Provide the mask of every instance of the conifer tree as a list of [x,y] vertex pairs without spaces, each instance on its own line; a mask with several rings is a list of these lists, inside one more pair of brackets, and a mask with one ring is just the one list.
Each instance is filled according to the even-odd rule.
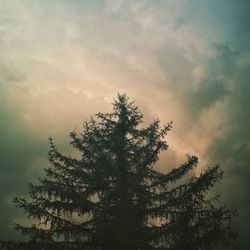
[[98,113],[83,123],[83,133],[70,132],[70,143],[79,153],[79,157],[69,157],[60,153],[50,137],[50,143],[49,158],[50,166],[45,170],[46,174],[37,184],[29,186],[29,199],[21,198],[14,198],[15,204],[22,209],[36,224],[29,227],[16,225],[17,230],[29,237],[29,241],[16,243],[10,242],[4,246],[8,249],[88,249],[111,250],[152,250],[156,249],[177,250],[189,250],[213,249],[218,244],[233,246],[235,235],[231,228],[231,220],[235,213],[224,206],[215,205],[218,197],[212,197],[208,191],[222,178],[222,173],[218,166],[208,168],[199,176],[192,174],[198,163],[197,156],[188,156],[186,162],[167,173],[155,170],[155,164],[159,157],[159,153],[168,149],[165,137],[172,127],[171,122],[161,128],[159,120],[154,121],[146,127],[142,126],[143,116],[137,106],[124,95],[119,95],[113,104],[113,113]]

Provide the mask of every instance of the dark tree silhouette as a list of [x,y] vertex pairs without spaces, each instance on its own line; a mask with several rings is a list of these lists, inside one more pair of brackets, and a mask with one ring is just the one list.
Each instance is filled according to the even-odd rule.
[[[229,210],[224,206],[214,206],[219,197],[212,197],[208,192],[222,177],[222,173],[217,166],[208,169],[198,176],[191,173],[198,163],[197,156],[188,156],[185,163],[167,173],[160,172],[154,169],[154,165],[161,151],[167,150],[168,146],[164,139],[172,126],[171,122],[162,128],[158,120],[153,122],[147,127],[142,127],[142,114],[136,106],[124,95],[118,95],[118,98],[113,102],[113,113],[98,113],[83,124],[83,132],[79,134],[75,132],[70,133],[71,145],[80,152],[79,157],[71,158],[60,153],[50,137],[50,148],[49,155],[50,167],[46,169],[46,177],[39,180],[39,184],[29,186],[30,198],[15,198],[14,203],[24,210],[28,217],[33,219],[37,224],[30,227],[16,225],[17,230],[29,237],[30,241],[17,243],[11,242],[4,244],[7,249],[85,249],[118,250],[175,249],[184,250],[212,249],[218,244],[233,246],[235,235],[231,228],[231,219],[234,215],[234,211]],[[177,185],[180,178],[182,184]]]

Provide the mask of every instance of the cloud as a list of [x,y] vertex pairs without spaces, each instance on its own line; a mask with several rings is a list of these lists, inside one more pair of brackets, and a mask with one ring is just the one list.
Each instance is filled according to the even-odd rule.
[[237,221],[237,225],[240,237],[240,245],[241,249],[246,249],[248,238],[248,223],[244,223],[248,220],[248,212],[250,208],[250,200],[249,192],[250,188],[248,178],[250,173],[248,165],[250,159],[249,155],[250,143],[249,145],[250,137],[248,132],[249,128],[249,118],[250,112],[248,106],[249,106],[250,82],[250,62],[243,63],[239,63],[241,54],[236,54],[228,51],[229,54],[224,59],[230,55],[235,63],[231,69],[230,60],[224,60],[225,72],[230,68],[230,72],[224,77],[228,77],[227,82],[230,86],[230,95],[227,96],[222,116],[224,117],[223,121],[221,125],[226,131],[223,137],[217,138],[212,142],[208,150],[210,157],[215,161],[221,163],[225,171],[225,183],[222,187],[222,192],[226,201],[238,209],[239,215]]
[[[17,195],[24,194],[28,189],[22,184],[31,180],[32,173],[34,174],[39,170],[35,169],[31,171],[30,167],[35,159],[44,157],[44,145],[39,141],[33,139],[27,130],[21,126],[21,122],[19,110],[10,104],[5,103],[7,96],[11,95],[12,89],[7,90],[1,87],[0,102],[0,135],[1,139],[0,150],[1,151],[0,164],[1,175],[0,177],[1,189],[0,194],[1,220],[0,237],[6,238],[12,235],[12,237],[18,237],[16,233],[13,230],[13,220],[21,214],[13,208],[12,199],[13,194]],[[8,73],[5,78],[5,81],[1,80],[0,84],[12,84],[11,81],[20,79],[19,74],[15,75],[11,75]],[[15,94],[19,94],[22,95],[22,90],[15,87]]]
[[[243,221],[247,221],[246,214],[250,204],[247,184],[249,139],[248,133],[249,101],[249,52],[248,43],[250,38],[249,25],[249,2],[225,0],[221,1],[176,0],[142,1],[123,0],[91,1],[16,1],[1,0],[0,5],[0,48],[2,52],[0,62],[0,134],[2,139],[1,148],[1,190],[0,197],[2,214],[6,214],[3,228],[8,227],[21,215],[11,207],[10,196],[27,192],[26,184],[37,177],[46,163],[47,137],[52,134],[62,149],[68,152],[66,134],[73,129],[81,130],[81,121],[97,111],[110,111],[112,99],[119,92],[127,92],[137,103],[145,114],[145,122],[159,117],[163,121],[174,120],[174,129],[168,138],[171,149],[169,153],[170,163],[165,164],[168,154],[161,157],[161,165],[179,164],[188,152],[200,156],[201,167],[214,163],[220,163],[225,170],[225,181],[222,187],[225,200],[239,209],[238,229],[241,234],[241,250],[247,245],[246,226],[239,226]],[[0,230],[0,237],[18,237],[11,229],[5,232]]]

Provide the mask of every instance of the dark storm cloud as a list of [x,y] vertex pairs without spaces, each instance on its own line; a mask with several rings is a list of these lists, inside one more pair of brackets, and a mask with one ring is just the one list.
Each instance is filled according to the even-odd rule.
[[[1,154],[0,161],[0,169],[1,173],[0,178],[1,187],[0,192],[0,215],[1,213],[0,222],[1,225],[0,230],[0,238],[2,239],[12,238],[18,238],[18,235],[13,230],[13,221],[22,215],[13,207],[12,200],[14,195],[22,195],[27,192],[26,185],[22,185],[32,179],[32,175],[39,171],[39,169],[31,169],[32,164],[36,158],[45,157],[42,142],[32,138],[31,134],[21,125],[20,113],[17,107],[12,107],[11,103],[8,103],[8,96],[12,94],[10,93],[12,90],[11,85],[20,85],[17,83],[23,79],[23,75],[17,72],[13,73],[3,66],[4,70],[1,75],[0,86],[1,84],[0,101],[0,139],[1,137],[0,150]],[[25,90],[20,87],[16,87],[16,94],[25,95]]]
[[250,62],[249,58],[250,54],[250,17],[249,13],[250,9],[250,5],[249,1],[216,1],[216,3],[210,1],[205,4],[203,0],[198,2],[199,8],[207,7],[207,15],[212,10],[214,19],[210,22],[206,20],[207,23],[212,23],[224,27],[225,35],[222,43],[217,43],[214,47],[216,52],[213,58],[207,63],[205,76],[198,88],[187,95],[184,101],[188,103],[188,107],[191,115],[203,112],[210,108],[218,102],[222,102],[223,108],[220,112],[223,120],[220,126],[225,129],[225,135],[216,137],[206,151],[211,162],[220,163],[225,172],[224,182],[220,187],[224,201],[237,209],[239,214],[236,220],[236,227],[239,234],[239,245],[240,249],[248,249],[249,245],[249,227],[250,221],[249,217],[250,205],[250,185],[249,181],[250,171],[250,135],[249,131],[250,121]]
[[218,44],[214,46],[215,54],[209,61],[206,65],[206,67],[204,75],[195,88],[188,88],[186,92],[183,96],[183,102],[187,107],[191,117],[193,116],[193,119],[197,119],[201,115],[211,109],[219,102],[224,103],[225,100],[230,97],[235,88],[238,88],[232,78],[235,73],[236,69],[236,64],[235,60],[240,53],[231,50],[227,45],[222,44]]
[[[173,67],[172,75],[174,80],[175,85],[172,89],[179,100],[191,121],[189,129],[191,130],[198,118],[204,117],[208,126],[212,119],[220,119],[220,125],[214,128],[223,131],[222,135],[218,133],[214,132],[210,143],[205,151],[210,164],[214,164],[219,163],[225,172],[224,182],[220,187],[224,202],[237,209],[239,214],[235,221],[236,225],[236,229],[239,235],[239,245],[240,249],[248,249],[250,244],[249,237],[249,227],[250,221],[249,217],[250,207],[250,184],[249,180],[250,174],[250,135],[249,131],[250,121],[250,22],[250,1],[187,1],[186,7],[187,7],[186,13],[180,21],[178,25],[178,30],[187,23],[192,24],[199,30],[203,30],[203,35],[210,37],[211,41],[210,45],[214,52],[212,56],[203,65],[203,72],[198,83],[193,85],[188,83],[195,81],[189,73],[193,68],[192,61],[179,60],[174,61],[179,58],[175,56],[172,62],[166,63],[167,54],[161,54],[160,59],[163,66],[167,68]],[[217,117],[206,116],[212,110],[216,110]],[[211,133],[206,136],[211,138]],[[175,66],[180,65],[179,69]],[[185,66],[189,63],[189,67]]]
[[[227,81],[230,86],[231,83],[231,91],[226,101],[227,105],[225,110],[227,119],[225,119],[222,125],[226,128],[226,133],[224,137],[215,139],[207,152],[211,155],[211,159],[220,163],[225,171],[225,184],[222,191],[225,200],[238,210],[239,215],[237,219],[237,226],[240,238],[239,239],[241,249],[247,249],[247,245],[249,247],[248,226],[250,222],[249,218],[250,204],[250,182],[249,184],[250,169],[249,165],[250,159],[250,135],[249,131],[250,119],[250,111],[249,107],[250,103],[250,63],[244,63],[241,65],[237,64],[228,73],[228,77]],[[224,60],[225,68],[228,67],[228,61]],[[235,63],[239,59],[237,55],[231,55],[235,57]]]

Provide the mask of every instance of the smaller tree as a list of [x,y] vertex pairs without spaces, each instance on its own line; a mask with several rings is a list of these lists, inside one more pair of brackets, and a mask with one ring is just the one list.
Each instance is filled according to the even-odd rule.
[[[46,177],[39,180],[39,184],[30,186],[30,199],[15,198],[14,203],[24,210],[28,217],[35,219],[37,223],[30,227],[16,225],[17,230],[30,237],[30,242],[1,244],[10,249],[64,249],[139,250],[162,249],[171,250],[210,250],[219,243],[232,247],[235,235],[231,228],[231,218],[235,213],[224,206],[216,207],[215,202],[219,196],[212,197],[207,193],[222,177],[222,173],[217,166],[209,168],[200,175],[189,178],[185,176],[197,166],[199,160],[194,156],[188,156],[185,163],[167,173],[160,172],[154,169],[155,164],[161,151],[167,150],[168,146],[164,138],[172,126],[172,122],[161,128],[158,120],[153,122],[147,127],[140,127],[143,115],[135,105],[124,95],[119,95],[113,104],[113,113],[99,113],[84,123],[83,133],[78,134],[74,131],[70,133],[71,143],[80,153],[79,158],[74,158],[63,155],[58,151],[51,138],[49,155],[50,167],[46,169]],[[182,178],[182,184],[177,184]]]

